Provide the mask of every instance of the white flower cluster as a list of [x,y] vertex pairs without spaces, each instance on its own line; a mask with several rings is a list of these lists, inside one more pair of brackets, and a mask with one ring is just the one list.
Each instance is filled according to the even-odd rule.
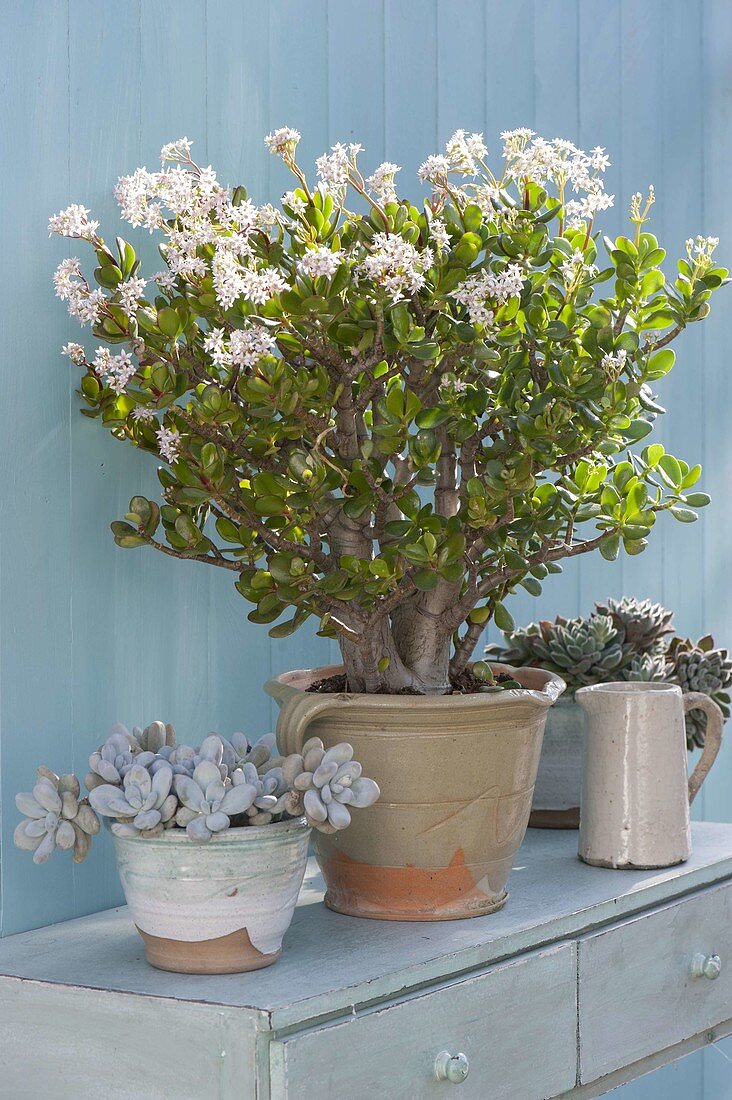
[[151,409],[144,406],[136,406],[131,413],[133,420],[139,422],[148,423],[154,419],[154,410]]
[[382,205],[398,201],[395,187],[395,175],[402,170],[400,166],[387,161],[379,165],[371,176],[365,180],[366,186]]
[[326,246],[317,246],[309,249],[298,261],[297,266],[299,271],[313,279],[323,276],[332,277],[338,269],[345,257],[344,250],[332,250]]
[[70,361],[77,365],[82,365],[85,360],[85,349],[77,343],[69,342],[62,349],[62,354],[70,359]]
[[570,290],[574,289],[582,283],[598,274],[598,269],[596,265],[586,263],[583,254],[579,249],[575,249],[571,256],[564,261],[561,266],[561,275],[566,288]]
[[448,186],[448,178],[450,173],[461,175],[477,175],[480,163],[488,153],[481,133],[469,134],[460,129],[455,131],[446,144],[445,155],[431,155],[423,162],[418,171],[419,178],[432,184],[437,190],[445,190]]
[[688,260],[692,265],[704,270],[711,266],[713,253],[719,243],[719,237],[705,237],[700,235],[695,238],[689,238],[686,242],[686,248]]
[[430,223],[429,234],[439,253],[450,249],[451,242],[445,221],[441,218],[435,216]]
[[184,137],[172,142],[165,144],[161,150],[160,157],[162,163],[169,162],[190,162],[190,158],[192,143],[188,138]]
[[213,328],[204,339],[204,348],[211,356],[213,363],[217,366],[240,366],[245,368],[254,366],[266,355],[270,352],[275,343],[275,337],[272,331],[263,325],[249,324],[245,328],[232,331],[227,342],[225,331],[221,328]]
[[81,324],[95,324],[99,321],[105,298],[101,289],[91,290],[82,275],[78,258],[66,258],[59,264],[54,274],[54,283],[56,294],[62,301],[66,301],[69,314],[77,318]]
[[596,147],[588,154],[567,140],[556,138],[548,141],[534,135],[532,131],[523,128],[503,133],[504,148],[503,155],[507,162],[505,175],[507,180],[513,180],[522,185],[527,181],[538,183],[553,182],[562,193],[568,184],[575,193],[584,193],[581,199],[567,201],[565,208],[565,218],[573,225],[584,219],[592,220],[597,212],[612,207],[614,197],[606,193],[601,175],[611,163],[603,147]]
[[265,143],[270,152],[285,158],[291,158],[294,154],[297,145],[301,138],[300,132],[295,129],[288,127],[282,127],[271,133],[265,138]]
[[316,159],[316,169],[321,189],[331,195],[336,205],[342,205],[345,198],[345,192],[348,184],[351,180],[351,171],[356,172],[356,156],[364,150],[362,145],[354,143],[346,145],[342,143],[337,143],[332,146],[330,154],[324,154]]
[[125,391],[127,385],[137,370],[129,352],[124,350],[114,356],[109,348],[102,346],[97,349],[93,363],[95,368],[113,392],[119,395]]
[[425,285],[425,273],[431,266],[434,260],[434,252],[427,247],[420,252],[414,245],[397,235],[388,235],[380,232],[374,236],[372,243],[373,250],[359,265],[360,272],[369,279],[383,287],[392,302],[397,302],[400,298],[415,292]]
[[496,273],[486,270],[469,276],[456,289],[452,295],[455,301],[467,308],[471,321],[476,324],[490,325],[493,320],[495,307],[505,304],[508,300],[521,294],[525,274],[519,264],[509,264],[500,272]]
[[174,428],[168,428],[162,425],[156,432],[159,450],[161,455],[169,464],[173,465],[179,459],[181,434]]
[[133,276],[123,281],[118,287],[120,308],[124,311],[128,318],[132,319],[136,314],[138,308],[139,300],[142,296],[147,285],[146,280],[142,278]]
[[609,380],[613,381],[617,380],[625,367],[627,359],[627,351],[623,349],[619,349],[615,355],[609,353],[603,356],[601,363],[601,367],[606,373]]
[[305,199],[301,196],[297,195],[292,190],[283,194],[282,201],[283,206],[288,206],[296,216],[303,215],[307,209],[308,205]]
[[89,218],[90,210],[79,204],[72,204],[64,210],[51,217],[48,226],[50,236],[55,233],[62,236],[76,238],[81,238],[93,241],[100,223]]

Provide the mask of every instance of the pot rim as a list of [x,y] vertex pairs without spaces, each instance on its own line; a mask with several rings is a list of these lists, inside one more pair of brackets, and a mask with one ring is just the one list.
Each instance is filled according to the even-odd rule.
[[484,693],[441,695],[375,694],[353,692],[309,693],[300,685],[303,680],[323,679],[344,672],[344,666],[340,664],[293,670],[281,673],[267,681],[264,689],[275,698],[281,697],[284,689],[288,694],[293,691],[306,695],[311,694],[313,699],[328,699],[342,703],[364,704],[377,708],[393,707],[408,702],[409,707],[433,708],[501,706],[524,703],[531,701],[545,708],[551,707],[566,689],[566,682],[557,674],[544,669],[529,667],[517,668],[508,664],[497,662],[489,662],[492,669],[509,673],[520,681],[522,677],[534,679],[538,677],[544,680],[542,687],[526,687]]
[[265,841],[275,833],[279,834],[291,832],[311,831],[312,827],[307,822],[305,816],[261,825],[237,826],[212,835],[210,839],[204,842],[193,841],[187,834],[185,828],[175,827],[153,837],[121,837],[113,833],[114,842],[143,843],[147,846],[157,843],[171,845],[186,843],[202,850],[213,843],[220,845],[240,841],[255,843],[259,841]]

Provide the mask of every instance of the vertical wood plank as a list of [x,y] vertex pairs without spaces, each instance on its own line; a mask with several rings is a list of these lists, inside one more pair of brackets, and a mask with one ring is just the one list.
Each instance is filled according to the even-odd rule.
[[[579,54],[579,145],[585,149],[600,145],[607,149],[612,163],[606,175],[606,190],[615,196],[615,207],[602,215],[602,230],[610,236],[618,235],[624,222],[620,204],[620,187],[624,167],[622,159],[622,131],[626,108],[621,72],[621,2],[608,3],[604,0],[582,0],[579,6],[578,50]],[[588,615],[595,600],[623,594],[625,564],[622,553],[615,563],[605,562],[597,553],[584,560],[578,559],[576,566],[579,579],[579,602],[581,615]],[[568,563],[567,570],[573,569],[573,563]]]
[[420,203],[426,193],[416,174],[420,165],[430,153],[438,152],[437,115],[437,0],[388,0],[385,9],[385,76],[384,157],[401,165],[400,193]]
[[[207,115],[208,155],[222,182],[231,186],[244,184],[254,202],[262,203],[270,198],[269,179],[271,157],[263,141],[272,126],[286,123],[278,121],[272,124],[269,111],[269,31],[271,6],[251,0],[219,0],[208,12],[206,27],[207,61]],[[232,576],[216,569],[208,571],[223,575],[211,578],[209,661],[210,707],[208,727],[228,734],[238,729],[254,737],[271,726],[271,704],[261,687],[271,674],[270,641],[264,627],[246,621],[252,606],[234,588]]]
[[[157,718],[174,723],[180,738],[196,742],[212,728],[212,636],[215,629],[214,592],[230,578],[218,576],[220,571],[191,562],[171,561],[159,553],[143,550],[141,557],[141,586],[144,609],[154,594],[156,608],[165,609],[155,625],[144,615],[143,635],[152,652],[144,665],[139,720],[142,724]],[[194,158],[203,165],[208,164],[206,100],[206,5],[194,0],[159,0],[141,5],[140,44],[140,163],[157,168],[161,146],[184,135],[194,142]],[[157,239],[140,230],[134,232],[146,276],[152,275],[163,266],[157,250]],[[146,457],[139,490],[159,502],[162,496],[154,458]]]
[[[535,103],[533,126],[538,134],[548,139],[560,137],[579,143],[579,111],[578,96],[579,60],[577,47],[579,28],[578,4],[569,0],[549,0],[534,5],[534,63]],[[566,562],[563,573],[547,577],[540,601],[522,595],[519,615],[522,623],[542,618],[553,618],[558,614],[571,618],[584,611],[579,605],[579,570],[577,562]]]
[[49,241],[45,230],[48,215],[69,204],[67,8],[65,0],[31,1],[4,11],[4,31],[0,44],[3,93],[0,105],[0,144],[5,152],[0,213],[6,275],[2,316],[3,400],[0,404],[0,436],[5,468],[0,504],[2,641],[0,656],[2,752],[2,930],[5,934],[74,915],[74,879],[61,864],[48,864],[29,875],[26,854],[13,849],[12,837],[17,818],[13,794],[32,785],[36,762],[57,768],[69,760],[72,723],[72,631],[69,581],[72,565],[72,520],[70,512],[69,370],[58,352],[72,332],[63,304],[53,299],[51,275],[55,265],[70,252],[66,241],[55,238]]
[[[55,767],[63,769],[71,764],[83,776],[88,755],[105,738],[114,721],[137,722],[141,704],[144,655],[145,598],[141,583],[143,555],[119,552],[109,530],[110,522],[123,516],[147,469],[140,456],[118,442],[96,422],[81,416],[75,395],[71,411],[72,473],[71,516],[74,535],[71,576],[74,647],[72,749]],[[90,0],[76,0],[69,8],[70,121],[69,134],[70,180],[68,200],[88,205],[101,223],[100,234],[110,241],[130,227],[120,225],[118,208],[112,193],[115,180],[140,164],[140,9],[137,1],[108,10]],[[109,835],[101,835],[85,862],[72,870],[77,884],[79,913],[119,902],[121,896]],[[85,271],[94,267],[93,250],[83,242],[74,242]],[[111,58],[124,59],[118,77],[109,80]],[[87,328],[80,337],[92,355],[97,344]],[[154,646],[154,638],[149,635],[147,645]]]

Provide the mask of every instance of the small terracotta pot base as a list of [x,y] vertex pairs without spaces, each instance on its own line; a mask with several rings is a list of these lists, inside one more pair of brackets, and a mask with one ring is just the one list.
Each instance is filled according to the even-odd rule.
[[182,941],[151,935],[136,927],[144,942],[147,960],[154,968],[173,972],[195,974],[220,974],[249,972],[272,965],[280,956],[281,950],[271,954],[263,954],[252,946],[246,928],[218,938],[200,941]]
[[578,829],[580,820],[580,808],[576,807],[563,810],[532,810],[529,820],[529,827],[544,829]]

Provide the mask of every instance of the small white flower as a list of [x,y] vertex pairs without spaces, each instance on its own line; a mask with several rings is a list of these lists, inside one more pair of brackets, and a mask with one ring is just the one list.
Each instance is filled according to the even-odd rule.
[[560,269],[563,281],[568,290],[574,289],[581,283],[593,277],[599,273],[596,265],[586,263],[582,252],[577,249],[561,265]]
[[310,249],[298,260],[297,265],[299,271],[313,279],[323,276],[330,277],[335,274],[346,254],[341,250],[333,251],[326,246],[317,246]]
[[169,428],[162,426],[155,432],[158,443],[159,450],[161,455],[169,464],[173,465],[179,459],[180,441],[180,433],[174,428]]
[[275,342],[275,338],[271,331],[262,325],[251,325],[246,328],[233,331],[230,336],[230,356],[232,364],[244,367],[251,367],[256,365],[263,357],[269,353]]
[[86,282],[79,282],[82,278],[79,258],[72,257],[62,260],[56,269],[53,279],[57,297],[64,301],[73,297],[82,286],[86,287]]
[[117,355],[113,355],[108,348],[102,346],[98,348],[93,362],[96,369],[103,377],[107,385],[117,394],[123,393],[129,381],[135,373],[136,367],[132,360],[130,353],[124,350]]
[[465,306],[473,323],[488,325],[492,323],[496,306],[501,306],[511,298],[521,295],[525,275],[519,264],[508,264],[499,274],[484,270],[476,274],[468,276],[456,289],[452,295],[455,301]]
[[603,356],[601,362],[601,366],[611,380],[616,380],[626,365],[627,353],[624,349],[620,349],[615,355],[609,353]]
[[90,210],[79,204],[73,204],[50,218],[48,226],[50,235],[55,233],[67,237],[81,238],[89,240],[93,240],[100,223],[89,218]]
[[120,298],[120,306],[128,318],[132,319],[137,312],[139,301],[143,294],[147,283],[145,279],[138,277],[131,277],[120,283],[118,287]]
[[155,414],[153,409],[147,408],[143,406],[136,406],[132,411],[131,415],[135,421],[147,423],[154,419]]
[[376,197],[378,201],[385,205],[388,203],[397,201],[397,196],[395,188],[395,175],[401,171],[401,167],[391,162],[384,162],[376,168],[373,174],[366,179],[366,186]]
[[503,142],[503,157],[507,159],[512,157],[523,151],[523,150],[530,139],[535,136],[534,131],[527,128],[518,128],[514,130],[502,132],[500,136]]
[[169,143],[165,144],[161,150],[160,157],[162,163],[179,161],[180,162],[186,162],[190,161],[190,157],[192,142],[185,137]]
[[215,366],[223,367],[231,365],[231,356],[228,348],[226,344],[226,338],[223,328],[213,328],[205,337],[203,343],[204,350],[209,353]]
[[455,131],[447,143],[446,148],[446,154],[451,170],[467,175],[475,175],[479,167],[479,162],[487,156],[487,149],[483,141],[482,133],[467,134],[463,129]]
[[446,224],[442,218],[433,218],[430,224],[429,232],[431,238],[435,243],[438,252],[449,250],[451,243]]
[[421,253],[410,243],[399,236],[380,233],[374,236],[371,245],[373,250],[362,262],[359,266],[361,273],[385,290],[389,298],[394,302],[408,294],[412,294],[425,285],[425,273],[433,263],[434,255],[431,249],[424,249]]
[[294,191],[287,191],[282,197],[282,204],[290,207],[295,215],[301,215],[307,210],[308,204],[304,198],[295,194]]
[[160,289],[166,292],[174,292],[176,288],[176,282],[174,277],[170,271],[166,270],[157,273],[152,277],[152,281],[155,282]]
[[62,354],[68,357],[71,361],[77,365],[81,365],[85,360],[85,349],[77,343],[69,342],[62,349]]
[[285,158],[293,156],[297,145],[302,135],[295,129],[288,127],[283,127],[267,135],[265,139],[265,143],[271,153],[279,155]]
[[435,186],[441,188],[446,188],[448,184],[448,175],[450,168],[450,163],[447,157],[442,155],[430,155],[422,164],[418,170],[418,177],[424,181],[430,182]]
[[330,154],[324,154],[317,158],[316,167],[318,178],[328,189],[339,189],[348,183],[350,166],[349,151],[347,147],[341,143],[336,143],[332,148]]
[[275,268],[266,267],[258,271],[248,270],[244,272],[242,279],[244,296],[254,304],[262,305],[288,288],[288,283]]

